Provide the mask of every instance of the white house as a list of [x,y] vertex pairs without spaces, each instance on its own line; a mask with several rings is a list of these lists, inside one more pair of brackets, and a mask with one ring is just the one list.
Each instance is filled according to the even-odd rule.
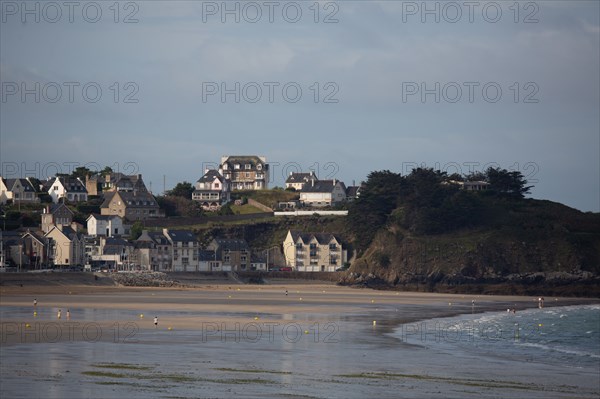
[[36,190],[29,179],[15,178],[17,179],[7,179],[0,177],[0,203],[5,204],[7,200],[11,200],[15,203],[38,203],[41,201],[36,194]]
[[170,230],[166,229],[163,229],[163,233],[171,245],[172,267],[172,271],[199,271],[199,243],[193,232],[185,230]]
[[69,202],[74,202],[87,201],[88,195],[85,183],[78,178],[56,177],[56,178],[48,190],[48,194],[51,196],[54,203],[58,203],[62,197]]
[[343,248],[341,240],[333,234],[327,233],[304,233],[290,230],[287,235],[283,243],[286,265],[293,268],[298,271],[307,272],[332,272],[344,265],[347,260],[347,250]]
[[216,170],[206,170],[205,174],[195,183],[195,190],[192,194],[192,200],[199,201],[203,209],[212,211],[213,210],[217,210],[224,204],[230,201],[230,183]]
[[88,235],[95,236],[101,236],[112,237],[127,234],[121,217],[114,215],[103,215],[91,214],[87,219],[87,227]]
[[300,192],[300,202],[307,206],[320,207],[336,205],[346,200],[346,188],[343,182],[335,179],[331,180],[318,180],[312,179],[305,184]]

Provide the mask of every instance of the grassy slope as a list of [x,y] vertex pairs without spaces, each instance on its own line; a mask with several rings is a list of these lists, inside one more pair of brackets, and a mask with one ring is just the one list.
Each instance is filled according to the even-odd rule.
[[490,203],[486,210],[487,223],[480,227],[436,235],[414,235],[395,224],[380,230],[370,247],[350,270],[361,274],[372,273],[390,283],[423,280],[431,284],[443,281],[467,282],[493,280],[513,274],[548,273],[556,272],[579,273],[583,270],[600,276],[600,214],[584,213],[557,203],[530,199],[518,202],[502,203]]

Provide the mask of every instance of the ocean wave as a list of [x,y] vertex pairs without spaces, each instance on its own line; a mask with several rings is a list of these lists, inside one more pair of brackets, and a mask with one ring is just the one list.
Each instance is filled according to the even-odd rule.
[[593,354],[586,352],[579,351],[560,347],[553,346],[549,346],[544,344],[536,343],[531,343],[517,343],[517,346],[531,347],[549,351],[553,351],[568,354],[584,357],[596,358],[600,359],[600,355]]

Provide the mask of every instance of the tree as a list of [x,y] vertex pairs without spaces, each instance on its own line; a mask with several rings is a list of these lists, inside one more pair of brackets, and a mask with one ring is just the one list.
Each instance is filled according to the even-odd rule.
[[533,186],[526,186],[527,182],[521,172],[517,171],[510,172],[505,169],[495,168],[489,167],[486,172],[487,181],[490,185],[492,191],[498,194],[516,198],[523,198],[525,194],[528,194]]
[[105,166],[105,167],[102,171],[98,172],[103,176],[108,175],[112,173],[113,173],[113,169],[111,167],[107,166]]
[[350,205],[347,219],[349,228],[354,232],[356,245],[358,250],[363,250],[367,248],[375,236],[379,228],[385,225],[391,212],[396,208],[403,180],[400,174],[386,170],[371,172],[368,177],[360,196]]
[[182,197],[190,199],[192,198],[192,194],[194,190],[194,188],[191,183],[190,183],[186,181],[182,181],[184,182],[177,183],[177,184],[172,190],[168,191],[167,195],[174,196]]
[[144,228],[143,224],[139,221],[136,221],[132,226],[130,230],[130,238],[131,240],[135,240],[140,237],[142,233]]

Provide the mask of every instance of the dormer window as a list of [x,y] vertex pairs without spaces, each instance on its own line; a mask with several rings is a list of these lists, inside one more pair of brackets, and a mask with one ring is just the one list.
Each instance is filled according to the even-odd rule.
[[228,169],[228,164],[224,163],[226,164],[223,164],[223,169],[226,170]]
[[252,166],[251,164],[245,164],[245,168],[246,170],[250,170]]
[[261,170],[262,169],[262,165],[261,164],[257,164],[257,168],[256,166],[257,170]]
[[238,163],[234,164],[234,169],[240,169],[240,164],[236,164]]

